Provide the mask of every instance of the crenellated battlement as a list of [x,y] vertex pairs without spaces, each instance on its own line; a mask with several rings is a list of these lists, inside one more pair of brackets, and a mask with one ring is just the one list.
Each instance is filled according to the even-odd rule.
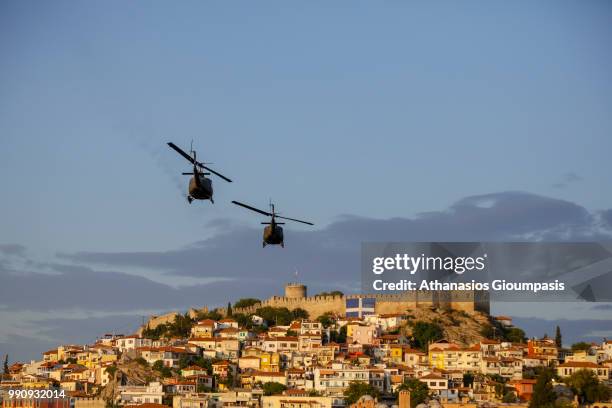
[[432,291],[414,291],[397,294],[363,294],[312,296],[303,296],[299,294],[306,294],[306,286],[298,283],[291,283],[285,286],[285,294],[290,292],[291,296],[273,296],[257,304],[244,308],[235,308],[234,313],[253,314],[260,307],[285,307],[290,310],[300,308],[307,311],[312,319],[328,312],[344,315],[346,311],[346,300],[353,299],[375,298],[376,313],[404,312],[411,309],[422,307],[441,307],[472,312],[477,310],[489,312],[488,296],[477,297],[474,292],[458,291],[449,293]]
[[[246,307],[233,309],[233,313],[249,315],[256,313],[257,309],[264,307],[285,308],[292,310],[299,308],[306,310],[312,320],[326,313],[331,313],[342,316],[346,315],[347,300],[356,299],[375,299],[375,313],[383,314],[388,313],[405,313],[418,308],[428,308],[432,307],[459,310],[469,313],[480,312],[489,313],[489,292],[459,291],[441,292],[424,290],[405,292],[398,294],[362,294],[311,296],[307,296],[307,286],[299,283],[290,283],[285,286],[285,296],[274,296],[253,305]],[[160,316],[152,316],[147,323],[150,328],[173,321],[177,313],[173,312]],[[200,311],[208,312],[207,308],[197,310],[193,309],[188,312],[190,317],[195,318]],[[218,308],[214,310],[224,316],[228,309]],[[138,329],[140,334],[146,325]]]

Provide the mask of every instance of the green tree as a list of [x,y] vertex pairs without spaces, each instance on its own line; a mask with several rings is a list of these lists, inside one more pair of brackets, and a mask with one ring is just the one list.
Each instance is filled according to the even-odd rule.
[[288,388],[284,385],[280,383],[276,382],[267,382],[262,385],[263,392],[265,396],[278,395],[280,394]]
[[551,369],[545,369],[540,373],[534,386],[532,397],[529,404],[529,408],[553,408],[556,399],[556,395],[553,389],[552,383],[553,373]]
[[273,307],[267,306],[266,307],[258,308],[255,313],[263,318],[266,322],[267,326],[282,325],[288,325],[294,320],[304,319],[308,319],[309,315],[307,311],[301,308],[297,308],[292,311],[284,307],[277,308]]
[[213,311],[205,312],[201,312],[203,311],[198,312],[196,320],[203,320],[208,319],[212,320],[217,321],[223,318],[220,313],[219,313],[214,310]]
[[267,326],[282,325],[289,325],[294,318],[293,314],[285,307],[275,308],[276,307],[265,306],[256,310],[256,314],[262,317],[266,322]]
[[587,369],[583,369],[577,371],[570,376],[564,379],[564,381],[572,390],[579,400],[580,404],[599,402],[608,400],[610,396],[610,389],[605,385],[601,383],[593,371]]
[[522,329],[515,327],[511,327],[513,328],[504,328],[503,332],[502,333],[502,337],[506,340],[515,343],[523,343],[526,341],[526,337],[525,333]]
[[191,330],[195,322],[186,314],[177,314],[175,317],[174,322],[168,325],[166,332],[167,337],[186,338],[190,336]]
[[590,350],[591,346],[593,346],[589,343],[585,342],[578,342],[573,344],[572,343],[571,349],[573,352],[580,351],[586,351]]
[[347,326],[345,325],[338,330],[340,331],[331,331],[330,336],[330,341],[333,342],[340,343],[344,343],[346,342],[347,334]]
[[494,388],[497,399],[503,397],[506,391],[505,386],[503,383],[496,383]]
[[228,302],[226,314],[227,317],[232,317],[232,309],[231,302]]
[[414,346],[419,348],[424,351],[427,351],[428,346],[430,342],[434,342],[443,338],[443,331],[439,324],[420,321],[417,321],[413,328],[412,333],[414,340]]
[[375,398],[379,398],[379,390],[367,383],[363,382],[351,382],[349,386],[345,389],[344,394],[346,406],[352,404],[358,401],[361,396],[365,395],[369,395]]
[[463,386],[466,387],[472,387],[472,386],[474,382],[474,375],[471,373],[464,373],[463,376]]
[[262,302],[258,299],[254,298],[243,298],[234,303],[234,308],[243,308],[251,306]]
[[326,313],[322,315],[317,318],[317,321],[321,323],[324,328],[327,328],[334,324],[335,322],[332,316],[332,312],[326,312]]
[[345,294],[341,291],[335,290],[334,291],[326,292],[321,292],[316,295],[317,296],[342,296]]
[[161,338],[167,331],[167,325],[165,324],[161,324],[157,326],[153,329],[152,330],[148,324],[146,325],[148,326],[144,329],[142,334],[143,338],[151,339],[153,340],[157,340]]
[[526,379],[536,379],[540,376],[543,371],[549,369],[546,367],[536,366],[538,367],[533,367],[525,369],[523,373],[523,378]]
[[413,378],[408,378],[398,387],[398,391],[407,390],[405,391],[410,391],[410,400],[413,407],[417,405],[425,402],[429,395],[429,391],[428,386],[424,383],[418,380]]
[[211,359],[202,357],[201,356],[197,358],[191,363],[199,367],[206,369],[208,375],[212,375],[212,363]]
[[197,392],[200,393],[204,393],[211,392],[211,389],[203,384],[198,384],[197,387]]
[[555,339],[555,343],[558,348],[561,348],[562,346],[562,336],[560,327],[557,324],[556,328]]
[[168,367],[164,366],[159,372],[160,374],[163,378],[167,378],[172,376],[172,370]]
[[186,368],[187,367],[192,364],[193,358],[192,356],[186,355],[181,355],[178,363],[180,369]]
[[294,320],[308,319],[309,317],[309,313],[305,310],[301,308],[296,308],[291,311],[292,316]]
[[159,360],[155,361],[152,367],[154,370],[158,372],[160,376],[164,378],[171,377],[172,375],[172,370],[168,367],[164,366],[163,362],[162,360]]
[[153,363],[152,368],[157,371],[161,371],[164,366],[163,361],[161,360],[157,360]]
[[507,380],[502,376],[499,374],[489,374],[486,376],[496,383],[505,384]]
[[516,343],[524,343],[526,340],[525,332],[521,329],[517,327],[506,327],[496,320],[490,319],[488,324],[481,326],[480,333],[483,337],[499,339]]
[[505,393],[502,399],[502,402],[505,403],[514,403],[518,400],[517,399],[515,392],[511,391]]

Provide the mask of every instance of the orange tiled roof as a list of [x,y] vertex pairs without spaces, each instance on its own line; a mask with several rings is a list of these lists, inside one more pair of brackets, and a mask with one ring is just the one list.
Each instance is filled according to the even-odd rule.
[[572,367],[591,368],[596,368],[600,367],[597,364],[590,362],[574,361],[576,362],[567,362],[559,365],[559,367]]

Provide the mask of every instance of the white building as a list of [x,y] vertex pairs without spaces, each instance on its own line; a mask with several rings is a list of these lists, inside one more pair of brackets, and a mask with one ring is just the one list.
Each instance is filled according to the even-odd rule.
[[164,393],[162,384],[158,382],[152,382],[148,385],[142,386],[119,386],[118,388],[120,404],[126,405],[130,405],[150,403],[154,403],[161,404]]

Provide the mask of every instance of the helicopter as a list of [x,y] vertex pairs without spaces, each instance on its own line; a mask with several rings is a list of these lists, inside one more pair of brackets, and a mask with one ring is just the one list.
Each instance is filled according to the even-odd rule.
[[263,237],[263,248],[267,245],[279,245],[284,248],[284,241],[283,228],[279,226],[284,224],[284,222],[276,222],[276,218],[293,221],[310,225],[314,225],[313,223],[296,219],[280,216],[275,211],[274,203],[270,202],[270,206],[271,212],[267,212],[248,205],[237,201],[232,201],[232,203],[263,215],[270,216],[271,218],[270,222],[262,222],[261,224],[268,225],[264,228]]
[[[212,180],[206,177],[208,175],[213,174],[223,179],[228,182],[232,182],[232,180],[215,171],[204,165],[204,163],[198,162],[196,152],[193,148],[193,141],[190,150],[190,155],[186,153],[172,142],[167,142],[168,146],[177,152],[187,160],[193,164],[193,172],[183,172],[182,175],[193,175],[189,183],[187,199],[190,205],[194,199],[203,200],[209,200],[214,204],[213,193]],[[202,169],[207,170],[207,172],[202,171]]]

